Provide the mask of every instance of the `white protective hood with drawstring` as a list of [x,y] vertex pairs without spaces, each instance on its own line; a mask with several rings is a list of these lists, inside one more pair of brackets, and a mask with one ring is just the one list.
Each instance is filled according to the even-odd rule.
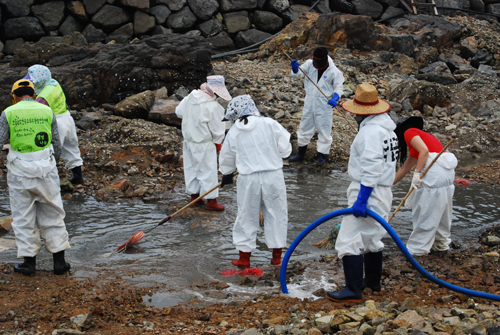
[[[454,185],[455,171],[458,161],[454,154],[445,151],[429,169],[422,179],[421,185],[415,190],[410,195],[405,203],[405,207],[412,208],[412,213],[413,231],[408,240],[406,245],[411,254],[415,256],[421,256],[429,253],[431,249],[441,251],[448,250],[451,242],[451,232],[453,197],[455,187]],[[430,153],[423,170],[424,172],[430,164],[439,153]]]
[[230,129],[222,146],[219,159],[219,171],[225,175],[233,173],[238,170],[239,174],[237,180],[237,194],[238,212],[233,231],[233,243],[238,250],[245,252],[252,252],[256,247],[256,236],[259,229],[259,214],[261,210],[264,217],[265,242],[270,249],[286,247],[287,226],[288,220],[286,190],[282,168],[283,164],[282,159],[288,157],[291,152],[290,135],[282,125],[270,118],[260,116],[253,102],[249,96],[240,96],[233,99],[228,106],[227,120],[235,120],[234,124]]
[[[348,207],[352,207],[357,198],[361,184],[367,187],[373,187],[373,191],[368,199],[367,208],[375,212],[387,220],[392,204],[392,192],[391,187],[395,179],[398,150],[397,135],[393,132],[396,127],[388,113],[376,115],[370,115],[361,122],[359,131],[351,146],[351,150],[348,167],[348,172],[352,181],[347,191]],[[385,245],[381,240],[387,231],[372,217],[356,217],[352,215],[347,215],[343,217],[341,226],[335,246],[339,258],[367,253],[373,253],[381,251]]]
[[[185,97],[177,107],[175,112],[178,117],[182,119],[182,133],[184,138],[183,149],[183,159],[186,190],[188,194],[203,194],[218,184],[217,165],[217,156],[215,144],[219,144],[224,140],[225,124],[221,121],[224,115],[224,108],[214,99],[208,99],[206,94],[201,90],[195,90]],[[218,197],[218,188],[206,196],[207,199],[213,199]]]

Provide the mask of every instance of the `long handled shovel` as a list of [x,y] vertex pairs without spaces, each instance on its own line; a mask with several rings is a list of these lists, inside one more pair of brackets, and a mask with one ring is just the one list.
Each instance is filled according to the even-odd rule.
[[133,235],[127,241],[127,242],[117,247],[116,252],[124,252],[128,248],[136,244],[143,238],[145,234],[162,225],[183,211],[187,208],[191,206],[204,197],[222,185],[219,183],[211,189],[200,196],[171,215],[168,216],[163,219],[155,226],[145,232],[141,231]]
[[[453,141],[453,139],[452,138],[443,148],[437,156],[433,159],[429,165],[420,176],[420,179],[422,179],[428,171],[437,160],[440,156],[448,147]],[[388,221],[389,223],[402,206],[406,200],[413,191],[415,187],[412,187],[401,202],[393,213],[390,217]]]
[[[330,99],[317,85],[307,74],[303,69],[299,66],[299,70],[306,76],[309,81],[314,84],[314,85],[324,96],[327,100],[331,100]],[[356,128],[352,125],[343,113],[341,113],[335,106],[334,110],[342,116],[353,130],[357,133],[358,132]],[[291,61],[292,59],[286,52],[283,52]]]

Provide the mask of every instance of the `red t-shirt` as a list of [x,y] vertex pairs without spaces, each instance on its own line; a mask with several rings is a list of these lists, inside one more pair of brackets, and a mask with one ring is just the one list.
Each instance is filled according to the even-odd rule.
[[419,129],[415,128],[409,128],[404,134],[405,141],[409,149],[409,155],[417,160],[419,155],[418,151],[413,148],[410,143],[412,138],[416,136],[419,136],[427,147],[430,153],[439,153],[443,149],[442,145],[436,137]]

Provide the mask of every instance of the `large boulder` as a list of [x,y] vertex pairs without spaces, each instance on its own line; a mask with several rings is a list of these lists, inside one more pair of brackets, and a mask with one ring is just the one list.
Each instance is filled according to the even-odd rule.
[[[181,86],[192,88],[199,87],[206,79],[207,74],[212,70],[211,61],[211,45],[202,37],[189,37],[177,34],[151,36],[135,43],[123,45],[118,44],[96,45],[90,48],[61,44],[57,45],[42,43],[26,45],[17,50],[11,63],[11,68],[0,73],[0,111],[11,105],[9,100],[1,97],[9,97],[11,85],[25,74],[27,67],[36,63],[49,64],[53,77],[60,82],[66,95],[68,105],[73,109],[80,109],[107,103],[117,103],[129,96],[141,92],[165,87],[170,91],[174,91]],[[66,60],[57,67],[50,66],[50,64],[62,59]]]
[[94,15],[100,8],[106,4],[106,0],[83,0],[83,4],[87,13],[90,15]]
[[92,18],[91,23],[96,27],[106,32],[110,32],[127,23],[132,21],[132,16],[126,11],[122,8],[116,6],[108,5],[104,5]]
[[441,61],[430,64],[424,68],[420,69],[418,75],[417,73],[416,78],[420,80],[424,80],[438,83],[444,85],[456,84],[457,82],[450,70],[445,62]]
[[258,3],[257,0],[221,0],[221,8],[223,12],[229,12],[233,11],[246,10],[253,9],[257,8]]
[[242,31],[247,30],[251,28],[251,23],[247,11],[240,11],[238,12],[234,12],[223,14],[224,21],[229,34],[236,33]]
[[283,25],[283,21],[280,17],[273,13],[265,11],[255,11],[253,15],[253,23],[255,24],[256,28],[262,31],[274,34],[275,33],[281,30]]
[[240,31],[234,39],[236,47],[241,48],[259,43],[264,41],[272,36],[271,34],[255,29],[251,29],[244,31]]
[[65,5],[63,1],[53,1],[40,5],[32,6],[32,11],[34,16],[39,19],[42,25],[49,31],[57,29],[63,20],[64,16]]
[[141,119],[148,119],[149,113],[155,101],[155,92],[148,90],[128,97],[114,106],[114,114],[120,116],[127,118],[134,119],[140,118]]
[[34,1],[35,0],[1,0],[0,3],[1,4],[5,5],[5,7],[9,16],[14,17],[20,17],[29,15],[31,10],[31,5],[33,5]]
[[451,94],[451,90],[446,86],[426,81],[404,81],[393,90],[392,90],[389,96],[389,100],[402,104],[408,98],[413,109],[423,111],[423,107],[426,105],[433,107],[437,106],[440,107],[447,107],[452,103]]
[[360,15],[364,15],[369,16],[375,19],[379,18],[382,14],[384,10],[383,6],[381,4],[374,0],[353,0],[352,2],[354,6],[354,13]]
[[188,0],[188,4],[190,8],[197,18],[204,21],[211,19],[214,14],[218,11],[219,7],[219,3],[215,0]]
[[183,30],[187,30],[195,25],[197,19],[194,13],[188,7],[184,7],[183,9],[170,15],[167,20],[167,24],[169,28]]
[[42,37],[45,36],[45,32],[38,19],[34,17],[20,17],[18,18],[12,18],[5,21],[4,26],[4,33],[6,39],[11,39],[22,38],[28,41],[36,41]]

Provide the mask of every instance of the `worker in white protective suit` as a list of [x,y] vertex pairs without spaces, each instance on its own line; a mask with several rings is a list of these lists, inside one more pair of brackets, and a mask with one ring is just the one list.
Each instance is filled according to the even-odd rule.
[[[304,101],[303,114],[297,134],[298,138],[298,151],[297,155],[289,159],[290,162],[300,162],[304,160],[308,145],[317,128],[318,134],[317,148],[318,156],[317,165],[321,166],[325,163],[331,148],[332,140],[331,131],[332,133],[333,112],[332,108],[336,107],[338,100],[343,96],[343,88],[344,78],[342,73],[335,65],[333,61],[328,55],[328,49],[324,47],[319,47],[314,50],[313,59],[308,60],[300,67],[298,61],[294,60],[291,62],[292,70],[292,77],[304,78],[306,73],[315,83],[312,82],[308,79],[304,79],[304,85],[306,92],[306,96]],[[323,93],[330,98],[326,99]],[[320,88],[318,89],[315,84]]]
[[[356,115],[356,120],[359,125],[359,131],[351,146],[348,167],[348,172],[352,181],[347,191],[348,204],[352,209],[353,215],[347,215],[343,217],[335,246],[339,257],[343,262],[346,286],[341,292],[327,292],[327,298],[336,302],[361,302],[363,286],[369,287],[374,291],[381,291],[382,257],[382,252],[384,245],[381,240],[386,231],[375,219],[367,216],[367,209],[372,210],[387,220],[392,201],[392,192],[391,187],[395,177],[398,152],[397,136],[394,132],[396,126],[388,114],[391,105],[384,100],[378,98],[377,88],[370,84],[364,83],[357,86],[354,100],[345,101],[342,106],[345,110]],[[363,280],[363,266],[364,264],[365,280]]]
[[[178,117],[182,119],[182,133],[184,138],[183,147],[183,162],[186,190],[191,196],[191,202],[218,184],[217,161],[217,154],[220,150],[221,144],[224,139],[225,131],[225,123],[221,121],[224,116],[224,108],[215,100],[218,96],[228,101],[232,99],[225,86],[224,77],[219,75],[207,76],[207,82],[201,85],[200,90],[193,90],[189,95],[185,97],[177,107],[175,112]],[[218,188],[206,195],[207,202],[204,209],[216,211],[224,211],[224,206],[217,203]],[[204,199],[200,199],[195,205],[204,205]]]
[[238,211],[233,230],[233,243],[239,251],[239,259],[231,261],[233,265],[246,268],[250,267],[250,259],[252,251],[256,249],[256,239],[259,228],[259,214],[261,210],[264,218],[264,226],[265,242],[268,248],[273,250],[271,264],[280,266],[282,250],[286,245],[288,220],[286,188],[282,169],[283,165],[282,159],[288,157],[291,152],[290,135],[283,126],[273,119],[260,116],[253,100],[249,95],[243,95],[232,99],[228,106],[224,121],[229,121],[233,124],[228,132],[220,153],[220,171],[223,175],[221,186],[233,183],[233,174],[237,170],[239,174],[237,181],[237,199]]
[[52,78],[51,73],[48,67],[41,65],[34,65],[28,68],[28,74],[23,78],[30,80],[34,84],[37,101],[50,107],[55,113],[57,120],[59,134],[62,148],[61,157],[67,169],[72,171],[72,178],[69,179],[72,184],[83,184],[82,167],[83,163],[78,144],[78,140],[75,123],[68,109],[66,102],[66,98],[61,86],[57,81]]
[[54,266],[54,273],[60,275],[70,270],[70,265],[65,260],[64,251],[69,248],[68,235],[64,221],[65,214],[60,193],[60,183],[56,163],[61,153],[56,116],[51,108],[35,101],[35,92],[34,85],[25,78],[15,82],[12,88],[12,96],[14,105],[4,110],[0,117],[0,146],[10,140],[10,147],[6,163],[8,170],[7,181],[9,189],[10,201],[13,220],[12,225],[18,250],[18,257],[24,257],[24,263],[14,265],[14,271],[29,276],[35,275],[36,269],[36,257],[39,253],[41,248],[40,234],[44,240],[46,249],[53,254]]
[[[399,141],[400,159],[401,167],[396,174],[394,184],[398,183],[415,165],[411,186],[414,190],[405,202],[405,206],[412,209],[413,230],[406,245],[410,253],[415,256],[422,256],[432,251],[447,251],[451,242],[451,229],[455,171],[458,161],[454,154],[450,152],[443,152],[422,178],[421,175],[442,150],[442,145],[437,138],[423,130],[423,119],[419,117],[404,117],[397,121],[396,133]],[[410,156],[407,158],[408,147]]]

